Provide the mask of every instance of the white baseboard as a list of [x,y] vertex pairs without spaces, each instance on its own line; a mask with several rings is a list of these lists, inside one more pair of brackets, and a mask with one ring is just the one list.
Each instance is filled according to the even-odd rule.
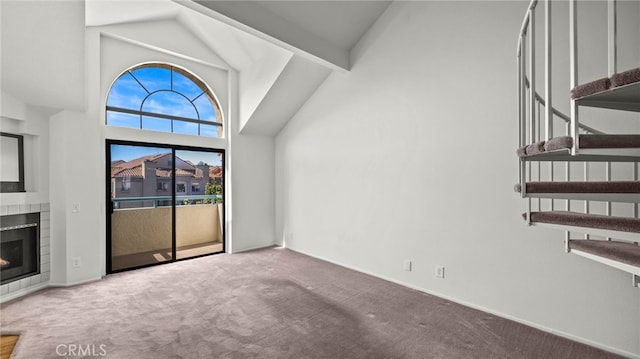
[[260,245],[237,248],[232,251],[227,252],[231,254],[245,252],[263,249],[272,247],[276,247],[276,245],[272,243],[270,244],[260,244]]
[[99,281],[103,279],[105,277],[101,277],[97,278],[93,278],[72,282],[64,283],[60,283],[50,282],[49,285],[51,287],[63,287],[63,288],[67,287],[71,287],[89,283]]

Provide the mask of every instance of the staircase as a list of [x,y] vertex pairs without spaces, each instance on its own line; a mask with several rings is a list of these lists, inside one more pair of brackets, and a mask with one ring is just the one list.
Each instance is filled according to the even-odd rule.
[[[522,23],[518,45],[518,81],[519,145],[516,151],[519,161],[519,182],[514,188],[526,202],[526,211],[522,216],[529,225],[554,228],[565,232],[565,251],[631,273],[633,286],[640,287],[640,182],[638,178],[638,164],[640,160],[640,134],[630,129],[622,133],[608,133],[580,121],[582,113],[597,108],[598,113],[607,115],[597,123],[602,124],[631,116],[637,123],[632,128],[640,129],[640,111],[640,67],[617,71],[617,38],[616,33],[618,4],[613,0],[608,0],[607,7],[607,52],[608,63],[600,78],[579,84],[577,80],[578,56],[578,0],[569,0],[569,52],[568,57],[570,80],[566,102],[558,105],[552,102],[552,91],[560,85],[552,80],[552,43],[554,36],[551,25],[552,0],[542,1],[532,0]],[[569,115],[564,114],[557,107],[568,106]],[[544,41],[536,41],[536,35],[544,35]],[[541,15],[543,22],[535,18]]]

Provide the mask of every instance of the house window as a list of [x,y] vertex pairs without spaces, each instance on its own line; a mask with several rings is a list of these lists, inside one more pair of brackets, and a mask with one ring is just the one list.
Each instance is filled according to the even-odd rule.
[[194,193],[199,193],[200,191],[200,183],[192,183],[191,188],[191,192]]
[[106,125],[115,126],[210,137],[222,137],[222,117],[220,109],[213,93],[204,82],[186,70],[171,65],[160,63],[151,63],[137,66],[126,71],[115,80],[109,92],[106,109]]
[[186,183],[182,182],[178,182],[176,185],[176,192],[179,193],[186,193]]
[[122,177],[121,186],[121,191],[129,191],[131,186],[131,177],[129,176],[124,176],[126,177]]
[[168,191],[168,183],[166,182],[158,182],[157,185],[157,190],[160,191]]

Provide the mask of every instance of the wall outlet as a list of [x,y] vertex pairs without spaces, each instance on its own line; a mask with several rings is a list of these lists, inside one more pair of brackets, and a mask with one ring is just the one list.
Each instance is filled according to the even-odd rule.
[[403,266],[405,271],[411,271],[412,269],[412,264],[411,260],[404,260],[404,262]]
[[76,268],[81,266],[80,258],[78,257],[73,257],[72,260],[72,267]]
[[72,213],[76,213],[80,212],[80,204],[76,202],[72,204]]
[[445,273],[445,269],[444,266],[437,265],[435,268],[435,276],[439,278],[444,278]]

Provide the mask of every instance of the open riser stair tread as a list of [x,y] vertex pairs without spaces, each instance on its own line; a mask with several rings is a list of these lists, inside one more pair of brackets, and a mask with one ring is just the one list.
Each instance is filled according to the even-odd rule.
[[615,74],[609,78],[602,78],[583,84],[577,86],[571,90],[571,98],[577,101],[581,106],[585,106],[615,109],[630,111],[640,111],[640,101],[637,100],[640,98],[640,67]]
[[583,134],[579,136],[579,144],[581,149],[593,149],[616,148],[636,148],[640,147],[640,135],[630,134]]
[[578,99],[597,94],[605,91],[622,87],[640,82],[640,67],[617,73],[610,77],[607,77],[595,80],[582,84],[576,86],[570,93],[572,99]]
[[640,269],[640,246],[634,243],[617,241],[595,240],[569,240],[569,251],[579,251],[625,264],[636,267]]
[[[536,182],[526,182],[525,193],[529,194],[544,193],[599,193],[614,194],[618,193],[633,194],[640,193],[640,181],[570,181],[566,182],[550,181],[540,181]],[[520,193],[522,185],[516,183],[514,190]]]
[[[640,134],[581,134],[579,137],[579,145],[580,149],[636,149],[640,148]],[[570,150],[573,145],[573,138],[569,136],[559,136],[546,141],[539,141],[529,145],[518,148],[516,152],[519,157],[525,157],[548,154]]]
[[586,213],[582,213],[567,211],[540,211],[536,212],[530,212],[530,222],[587,228],[633,233],[640,233],[640,218],[621,217],[601,215]]

